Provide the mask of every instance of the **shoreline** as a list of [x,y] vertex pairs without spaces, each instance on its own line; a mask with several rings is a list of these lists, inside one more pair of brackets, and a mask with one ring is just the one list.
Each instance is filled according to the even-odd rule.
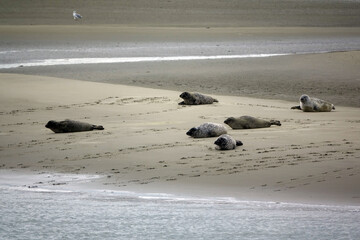
[[[21,68],[26,67],[40,67],[55,66],[74,65],[103,64],[126,63],[155,62],[170,62],[174,61],[176,62],[187,61],[222,60],[242,59],[263,58],[268,58],[285,56],[308,55],[325,54],[340,53],[344,53],[359,52],[360,50],[339,50],[337,51],[330,51],[308,52],[280,53],[258,54],[229,55],[206,55],[198,56],[200,55],[180,56],[165,56],[143,57],[107,57],[99,58],[95,57],[87,58],[61,58],[53,59],[55,58],[43,59],[34,61],[14,63],[4,64],[0,64],[0,70],[9,69]],[[14,51],[10,50],[11,51],[4,51],[0,52],[2,54],[13,52],[19,52],[15,50]]]
[[[137,191],[135,189],[123,190],[116,188],[108,188],[98,183],[107,176],[91,175],[85,175],[66,173],[26,170],[18,168],[19,169],[0,169],[1,174],[0,183],[0,187],[5,190],[9,189],[11,190],[40,192],[49,193],[53,192],[58,193],[74,193],[105,194],[116,195],[127,198],[132,197],[142,199],[154,200],[194,202],[194,201],[203,202],[242,204],[260,204],[289,205],[309,207],[319,207],[323,208],[327,207],[336,208],[352,208],[359,210],[360,205],[356,204],[355,205],[333,201],[323,202],[325,201],[309,201],[288,199],[284,198],[280,199],[274,199],[262,197],[256,199],[246,198],[239,198],[232,196],[223,195],[220,193],[216,195],[202,194],[190,194],[187,192],[179,192],[181,191],[171,192]],[[6,187],[2,184],[6,183]]]
[[[86,64],[28,67],[23,67],[0,70],[3,73],[10,73],[65,78],[93,82],[176,91],[196,91],[208,94],[239,96],[272,100],[297,101],[300,94],[305,94],[332,102],[335,106],[360,107],[360,97],[358,93],[360,82],[357,78],[359,72],[357,64],[360,59],[360,51],[337,52],[310,54],[299,54],[262,58],[222,59],[218,60],[199,60],[126,63]],[[193,85],[193,79],[197,79],[199,84]],[[285,64],[287,68],[283,69]]]
[[[313,54],[304,54],[265,58],[227,59],[192,61],[183,61],[128,63],[87,64],[5,69],[0,69],[1,73],[13,73],[74,79],[92,82],[101,82],[125,85],[181,91],[191,90],[210,94],[242,96],[266,99],[280,99],[290,101],[297,101],[299,96],[304,93],[321,99],[325,99],[339,106],[360,107],[360,97],[358,93],[360,88],[358,64],[360,60],[359,41],[360,27],[331,28],[317,27],[284,27],[190,28],[146,27],[140,25],[136,27],[97,25],[74,25],[8,26],[0,25],[0,31],[3,36],[0,42],[4,58],[3,64],[16,62],[20,59],[26,60],[57,59],[134,57],[200,56],[262,54],[316,50],[332,49],[331,53]],[[17,53],[5,53],[7,49],[20,51]],[[58,49],[60,52],[52,52],[48,49]],[[28,53],[26,49],[39,49]],[[195,79],[197,84],[193,84]]]
[[[179,106],[179,92],[173,91],[54,78],[14,74],[0,74],[2,127],[0,145],[1,170],[15,168],[43,172],[53,172],[77,174],[93,174],[105,176],[96,185],[121,191],[183,193],[187,195],[220,196],[234,197],[241,200],[271,199],[271,201],[313,203],[337,203],[341,205],[360,205],[360,189],[353,183],[360,180],[359,122],[360,113],[357,108],[339,107],[332,113],[306,113],[290,110],[292,102],[219,95],[214,95],[220,100],[218,104],[199,106]],[[215,122],[222,123],[226,117],[241,115],[251,115],[265,119],[279,119],[283,126],[239,131],[228,129],[229,134],[244,142],[244,146],[231,151],[216,151],[213,143],[216,138],[204,139],[192,139],[184,134],[187,130],[204,122]],[[43,126],[51,119],[60,120],[70,118],[91,123],[104,125],[104,131],[63,134],[54,134]]]

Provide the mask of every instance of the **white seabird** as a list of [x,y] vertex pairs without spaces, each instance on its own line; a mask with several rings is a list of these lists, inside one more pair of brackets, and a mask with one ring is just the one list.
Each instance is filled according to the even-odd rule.
[[73,11],[73,16],[75,21],[76,20],[80,19],[83,17],[79,14],[75,12],[77,11]]

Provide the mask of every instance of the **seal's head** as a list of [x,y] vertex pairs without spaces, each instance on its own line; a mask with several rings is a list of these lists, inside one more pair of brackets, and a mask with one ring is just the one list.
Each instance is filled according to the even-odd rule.
[[183,99],[187,99],[192,95],[188,92],[184,92],[179,96]]
[[236,146],[242,146],[243,144],[242,142],[234,139],[228,135],[226,134],[224,134],[217,138],[217,140],[213,143],[218,146],[217,148],[221,150],[228,150],[235,149]]
[[194,127],[190,129],[186,134],[190,136],[194,136],[194,135],[197,130],[198,129]]
[[45,127],[50,129],[55,128],[57,127],[58,123],[56,121],[52,120],[50,120],[45,126]]
[[230,125],[228,124],[232,124],[235,120],[235,118],[234,117],[231,117],[227,118],[224,122],[224,123]]
[[225,149],[228,141],[225,137],[221,137],[221,136],[213,143],[216,145],[221,149]]
[[300,102],[304,104],[310,101],[310,97],[308,95],[304,94],[300,97]]

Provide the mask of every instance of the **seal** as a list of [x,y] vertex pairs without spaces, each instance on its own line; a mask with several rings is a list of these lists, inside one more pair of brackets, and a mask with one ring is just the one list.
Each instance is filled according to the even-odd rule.
[[262,128],[266,128],[271,126],[272,125],[276,125],[281,126],[281,125],[280,121],[276,120],[272,120],[268,121],[249,116],[242,116],[238,118],[230,117],[225,120],[224,123],[228,125],[233,129],[245,129]]
[[194,105],[207,104],[211,104],[214,102],[218,102],[218,100],[213,98],[210,96],[204,95],[200,93],[194,92],[193,93],[189,92],[184,92],[179,96],[185,101],[180,102],[179,105]]
[[300,105],[291,107],[291,109],[298,109],[303,111],[304,112],[330,112],[331,110],[335,110],[335,108],[333,104],[329,102],[316,98],[310,98],[308,95],[304,94],[300,96]]
[[237,146],[241,146],[244,144],[240,141],[236,140],[231,136],[227,134],[224,134],[217,138],[217,140],[213,143],[218,146],[216,148],[216,149],[221,150],[232,150],[236,148]]
[[222,124],[212,123],[203,123],[198,127],[194,127],[189,130],[186,134],[192,137],[197,138],[202,138],[217,137],[223,134],[225,134],[227,133],[227,129]]
[[78,132],[85,131],[91,131],[95,129],[98,130],[104,130],[104,127],[100,125],[93,125],[88,123],[82,122],[67,119],[63,121],[57,121],[51,120],[44,126],[47,128],[51,129],[53,132],[58,133]]

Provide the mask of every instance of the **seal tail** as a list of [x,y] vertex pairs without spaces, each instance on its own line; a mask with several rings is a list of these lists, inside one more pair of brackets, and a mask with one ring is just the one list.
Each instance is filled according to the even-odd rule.
[[220,102],[216,99],[214,99],[214,102]]
[[93,125],[93,129],[100,130],[104,130],[104,127],[100,125]]
[[242,146],[243,144],[241,141],[237,140],[236,141],[236,146]]
[[335,107],[332,103],[332,110],[335,110]]
[[270,120],[270,125],[274,125],[281,126],[281,125],[280,121],[276,120]]

